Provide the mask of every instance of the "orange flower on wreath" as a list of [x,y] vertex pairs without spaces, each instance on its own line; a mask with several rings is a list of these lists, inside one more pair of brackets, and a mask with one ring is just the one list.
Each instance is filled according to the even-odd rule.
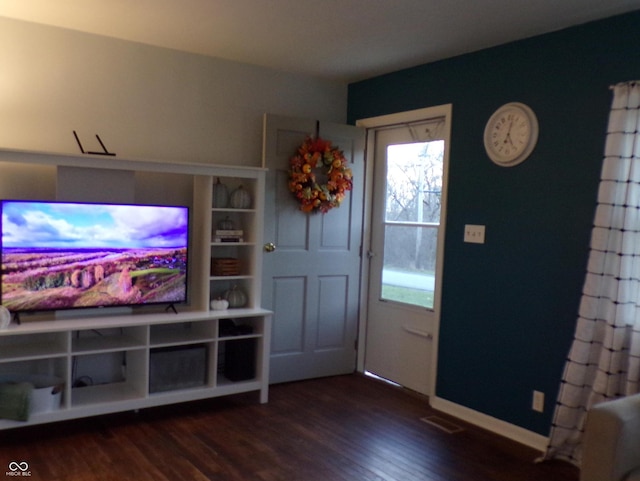
[[[352,171],[347,167],[348,163],[341,150],[332,146],[330,141],[319,138],[308,137],[298,149],[296,154],[290,160],[289,181],[288,185],[290,190],[299,202],[301,211],[309,213],[318,211],[324,213],[335,207],[339,207],[345,197],[347,191],[352,190]],[[318,181],[320,176],[322,184]]]

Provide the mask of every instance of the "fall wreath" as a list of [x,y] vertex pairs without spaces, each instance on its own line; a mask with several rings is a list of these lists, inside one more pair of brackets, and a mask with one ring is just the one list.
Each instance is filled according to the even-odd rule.
[[299,202],[302,212],[314,212],[319,211],[325,213],[335,207],[339,207],[345,197],[347,191],[352,190],[352,171],[347,166],[347,161],[342,151],[332,146],[330,141],[319,138],[307,138],[298,149],[296,154],[290,159],[289,182],[289,188]]

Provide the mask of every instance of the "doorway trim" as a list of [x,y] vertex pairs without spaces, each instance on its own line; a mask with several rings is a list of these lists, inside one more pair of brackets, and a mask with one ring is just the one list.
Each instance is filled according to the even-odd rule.
[[[443,185],[442,195],[445,214],[448,195],[450,136],[452,117],[452,104],[444,104],[437,106],[429,107],[357,120],[356,126],[366,128],[365,167],[365,197],[363,217],[363,239],[362,252],[363,260],[361,267],[360,315],[358,333],[357,368],[358,372],[364,372],[368,312],[369,278],[369,269],[368,254],[371,249],[373,184],[374,163],[373,161],[375,136],[369,134],[374,130],[385,127],[400,125],[442,116],[445,120],[445,127],[443,135],[445,142]],[[446,214],[440,221],[438,240],[439,247],[436,268],[436,290],[438,294],[434,299],[434,310],[435,322],[433,328],[433,341],[432,358],[430,362],[430,385],[429,390],[435,398],[436,392],[439,331],[440,324],[443,268],[444,260],[444,247],[446,228]]]

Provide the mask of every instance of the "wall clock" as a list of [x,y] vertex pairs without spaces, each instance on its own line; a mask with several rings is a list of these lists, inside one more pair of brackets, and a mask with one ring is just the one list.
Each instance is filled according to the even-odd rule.
[[509,167],[516,165],[524,161],[532,152],[537,142],[538,136],[538,123],[535,113],[527,105],[516,102],[512,102],[499,107],[492,115],[485,126],[484,137],[484,144],[486,152],[490,159],[499,166]]

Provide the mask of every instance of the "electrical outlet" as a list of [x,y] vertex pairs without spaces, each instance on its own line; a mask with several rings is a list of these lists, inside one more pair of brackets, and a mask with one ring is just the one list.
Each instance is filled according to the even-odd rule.
[[476,225],[466,224],[464,232],[464,242],[473,243],[484,244],[485,240],[485,225]]
[[533,392],[532,407],[533,410],[542,413],[544,410],[544,393],[539,391],[534,390]]

